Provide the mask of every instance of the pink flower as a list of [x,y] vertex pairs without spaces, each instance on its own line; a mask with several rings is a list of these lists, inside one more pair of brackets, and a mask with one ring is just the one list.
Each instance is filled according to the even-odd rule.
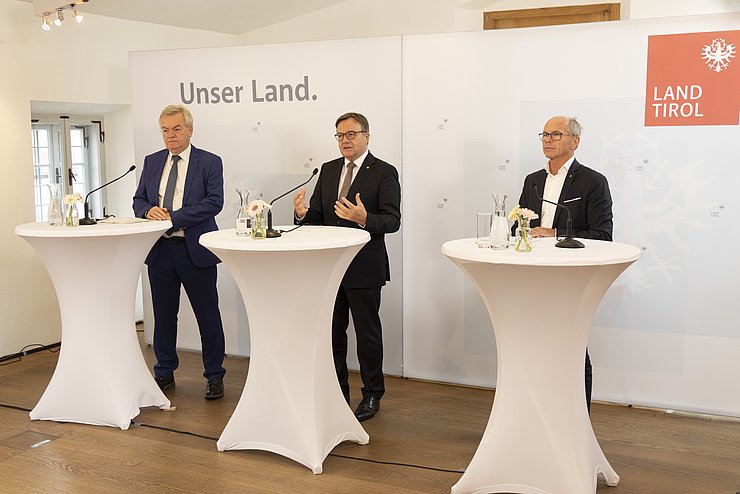
[[520,217],[521,217],[528,220],[533,220],[538,218],[539,216],[531,210],[527,208],[521,208],[518,213]]
[[250,202],[247,208],[249,215],[253,217],[263,214],[265,210],[270,209],[270,205],[263,201],[258,199],[259,200],[254,200]]

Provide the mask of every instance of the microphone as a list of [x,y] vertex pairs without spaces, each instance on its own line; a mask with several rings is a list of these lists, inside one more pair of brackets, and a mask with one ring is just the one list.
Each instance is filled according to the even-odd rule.
[[[267,217],[268,227],[266,233],[266,238],[274,238],[281,237],[281,232],[277,230],[273,229],[272,220],[272,211],[270,207],[267,212]],[[271,207],[273,203],[292,192],[309,183],[318,172],[318,168],[314,168],[310,177],[306,181],[284,193],[272,200],[269,204]]]
[[[566,236],[555,244],[556,247],[565,248],[584,248],[584,244],[572,237],[572,220],[569,208],[563,204],[558,203],[547,200],[540,196],[537,185],[535,183],[534,187],[537,198],[542,201],[565,209],[567,213]],[[581,199],[579,198],[574,200]]]
[[88,199],[91,194],[119,180],[135,169],[136,167],[133,163],[128,170],[124,174],[113,180],[98,187],[89,192],[85,197],[84,203],[84,207],[85,217],[79,221],[79,225],[93,225],[98,224],[96,220],[90,217],[90,215]]

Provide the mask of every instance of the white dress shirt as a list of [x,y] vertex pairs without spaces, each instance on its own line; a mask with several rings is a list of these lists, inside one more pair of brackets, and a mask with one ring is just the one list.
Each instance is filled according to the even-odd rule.
[[[191,151],[191,145],[189,145],[183,152],[179,153],[180,159],[177,164],[178,168],[178,172],[176,184],[173,197],[173,212],[183,207],[184,191],[184,187],[187,173],[189,158]],[[160,208],[161,207],[166,189],[169,176],[172,166],[172,153],[169,153],[161,178],[158,196]],[[171,235],[176,236],[184,236],[183,230],[177,230]]]
[[353,161],[356,165],[352,172],[352,181],[353,181],[367,156],[369,152],[369,148],[356,160],[351,160],[345,158],[345,162],[340,175],[337,191],[337,198],[341,191],[341,187],[344,181],[344,179],[347,173],[347,164]]
[[[544,167],[547,173],[543,195],[543,198],[553,202],[558,202],[560,197],[561,192],[570,167],[576,157],[573,156],[561,167],[554,176],[550,171],[548,161]],[[554,217],[557,209],[555,205],[547,203],[543,201],[541,211],[541,221],[540,225],[545,228],[553,228]]]

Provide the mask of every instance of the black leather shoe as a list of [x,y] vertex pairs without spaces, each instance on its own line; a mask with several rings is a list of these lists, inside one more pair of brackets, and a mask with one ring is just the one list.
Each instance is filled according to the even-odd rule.
[[209,378],[207,384],[205,394],[205,398],[210,400],[222,398],[224,394],[223,378]]
[[174,376],[155,376],[155,381],[162,392],[168,389],[175,388],[175,381]]
[[380,399],[373,397],[365,397],[360,403],[357,408],[355,412],[355,417],[361,422],[373,418],[380,409]]

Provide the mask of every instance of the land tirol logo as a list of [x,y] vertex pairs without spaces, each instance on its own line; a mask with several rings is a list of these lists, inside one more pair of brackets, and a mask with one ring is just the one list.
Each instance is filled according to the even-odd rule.
[[740,30],[727,31],[648,36],[648,47],[645,116],[645,126],[739,125],[740,121],[740,61],[737,57],[740,46]]

